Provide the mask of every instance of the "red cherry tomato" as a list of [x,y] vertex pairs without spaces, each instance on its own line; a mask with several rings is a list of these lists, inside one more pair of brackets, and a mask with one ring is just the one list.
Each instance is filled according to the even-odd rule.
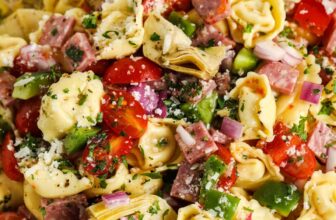
[[109,138],[110,154],[117,157],[121,157],[121,156],[129,154],[133,146],[133,142],[131,138],[120,136],[113,136]]
[[15,119],[15,123],[16,127],[21,135],[25,135],[29,133],[34,135],[38,135],[41,133],[37,126],[37,122],[39,115],[39,110],[41,105],[41,101],[38,96],[34,98],[24,101],[22,101],[19,106]]
[[300,26],[310,31],[318,36],[323,36],[324,31],[326,30],[331,20],[331,17],[327,14],[323,5],[315,0],[302,0],[297,6],[294,13],[294,20],[298,22]]
[[140,138],[145,131],[147,127],[148,120],[145,111],[142,107],[140,103],[136,101],[132,95],[125,91],[111,90],[110,94],[104,96],[104,99],[102,104],[103,120],[106,126],[116,134],[122,136],[126,136],[132,138]]
[[10,133],[7,133],[4,140],[2,145],[1,156],[2,163],[4,174],[5,172],[6,176],[12,180],[21,182],[25,179],[24,178],[21,172],[19,171],[17,161],[14,155],[14,150],[13,141]]
[[232,168],[232,161],[234,161],[234,159],[229,149],[223,146],[219,145],[218,146],[218,151],[215,153],[223,160],[230,170],[227,171],[230,173],[226,173],[220,177],[218,184],[218,186],[226,190],[230,189],[235,183],[237,178],[236,172],[237,174],[237,169],[235,165]]
[[147,17],[151,12],[155,11],[159,12],[162,14],[166,15],[173,11],[173,10],[178,11],[182,11],[187,12],[190,10],[191,6],[191,0],[144,0],[142,4],[143,4],[144,8],[144,13]]
[[161,78],[161,68],[157,65],[151,61],[143,57],[138,58],[125,58],[118,60],[111,65],[107,70],[104,76],[104,82],[107,84],[125,84],[142,82],[151,81],[157,80]]
[[13,212],[3,212],[5,213],[0,213],[0,220],[23,220],[24,218]]
[[280,166],[282,172],[286,174],[295,179],[305,179],[310,177],[314,171],[316,166],[316,159],[314,155],[307,146],[305,142],[298,136],[290,132],[290,129],[280,122],[275,125],[274,130],[275,137],[271,142],[259,141],[257,145],[259,147],[261,147],[266,154],[270,155],[276,165]]
[[87,68],[87,72],[89,70],[93,71],[96,75],[103,76],[106,71],[111,64],[111,61],[109,60],[100,60],[98,61]]

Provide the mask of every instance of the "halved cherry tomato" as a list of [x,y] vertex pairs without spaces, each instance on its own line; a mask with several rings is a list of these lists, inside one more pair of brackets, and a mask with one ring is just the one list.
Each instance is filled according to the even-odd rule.
[[111,64],[111,61],[109,60],[100,60],[96,62],[90,66],[86,69],[88,71],[89,70],[93,71],[96,75],[101,76],[103,76],[108,68]]
[[331,20],[331,16],[327,14],[323,5],[315,0],[302,0],[297,6],[294,13],[294,20],[298,22],[300,26],[306,29],[307,30],[309,30],[318,36],[323,36],[324,31],[326,30]]
[[38,129],[37,125],[37,121],[39,116],[39,110],[41,105],[41,101],[39,97],[35,97],[35,98],[20,102],[18,110],[15,119],[15,123],[16,127],[21,135],[25,135],[29,133],[34,135],[38,135],[42,132]]
[[235,167],[229,167],[232,166],[232,161],[234,161],[234,159],[229,149],[223,146],[218,144],[218,151],[215,153],[226,163],[224,164],[228,165],[229,173],[226,173],[220,177],[218,184],[218,186],[226,190],[230,189],[235,183],[237,178],[236,172],[237,174],[237,169],[235,165],[233,166]]
[[173,11],[173,10],[178,11],[182,11],[186,12],[190,10],[191,6],[191,0],[144,0],[142,4],[143,4],[144,9],[144,13],[147,17],[151,12],[156,11],[160,12],[162,14],[166,15]]
[[147,127],[148,120],[145,111],[142,107],[140,103],[136,101],[132,95],[125,91],[111,90],[109,94],[105,95],[102,103],[103,121],[115,134],[122,136],[126,136],[132,138],[140,138],[145,131]]
[[15,181],[21,182],[25,179],[24,178],[22,174],[19,170],[17,161],[14,155],[15,151],[10,149],[14,148],[13,144],[13,141],[10,133],[7,133],[4,140],[2,145],[1,156],[3,170],[7,177]]
[[133,146],[133,142],[131,138],[120,136],[113,136],[109,138],[110,153],[114,156],[119,157],[129,154]]
[[280,122],[275,125],[274,130],[275,137],[271,142],[261,141],[258,142],[257,146],[263,149],[266,154],[270,155],[276,165],[280,166],[282,172],[286,174],[295,179],[305,179],[310,177],[314,171],[316,166],[316,159],[314,155],[303,140],[298,136],[291,133],[289,128],[284,125],[284,124]]
[[0,213],[0,220],[22,220],[25,219],[14,212],[3,212],[5,213]]
[[161,68],[157,65],[148,59],[143,57],[138,58],[125,58],[118,60],[111,65],[107,70],[104,76],[104,82],[107,84],[125,84],[142,82],[159,80],[161,77]]

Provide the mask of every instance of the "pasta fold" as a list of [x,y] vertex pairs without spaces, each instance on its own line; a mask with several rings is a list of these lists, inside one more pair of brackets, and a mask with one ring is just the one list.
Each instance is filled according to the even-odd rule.
[[19,54],[20,48],[26,45],[27,44],[25,40],[19,37],[14,37],[6,35],[0,35],[0,67],[4,67],[5,66],[9,67],[13,67],[13,62],[15,57]]

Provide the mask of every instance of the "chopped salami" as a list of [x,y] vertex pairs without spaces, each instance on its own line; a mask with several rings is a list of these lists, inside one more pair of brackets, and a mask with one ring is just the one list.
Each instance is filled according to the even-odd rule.
[[268,77],[271,87],[276,91],[287,95],[291,94],[294,90],[299,75],[299,71],[292,67],[287,64],[286,64],[279,62],[267,62],[261,66],[258,71],[260,74],[264,74]]
[[53,66],[57,65],[53,55],[52,51],[49,45],[43,45],[31,44],[21,48],[19,55],[15,58],[14,63],[14,67],[15,71],[19,74],[25,74],[23,73],[28,72],[49,71]]
[[204,0],[192,0],[192,4],[199,15],[203,18],[205,22],[212,24],[217,22],[218,21],[222,20],[230,15],[230,9],[227,0],[210,0],[212,1]]
[[219,131],[212,128],[211,127],[210,132],[212,137],[215,142],[221,144],[225,145],[226,144],[230,143],[232,140],[233,139]]
[[327,150],[326,146],[329,141],[331,137],[331,130],[325,123],[321,122],[317,122],[309,136],[308,142],[308,146],[315,154],[320,159],[325,162],[326,158]]
[[84,220],[88,219],[88,217],[85,211],[86,206],[88,205],[87,200],[85,195],[81,194],[59,199],[42,199],[41,203],[41,207],[45,209],[45,214],[44,219],[47,220],[68,219],[77,220]]
[[6,71],[2,71],[4,72],[0,72],[0,103],[1,103],[5,106],[7,106],[11,104],[14,100],[12,97],[13,85],[15,82],[16,78]]
[[24,217],[24,220],[34,220],[36,219],[33,214],[29,211],[25,205],[21,205],[18,209],[17,212],[19,215],[20,216]]
[[211,25],[205,25],[205,26],[197,31],[196,36],[193,40],[193,46],[204,47],[225,45],[229,49],[233,48],[236,44],[234,41],[224,36],[215,26]]
[[227,50],[224,58],[222,61],[221,66],[221,70],[225,71],[233,69],[232,68],[232,67],[235,55],[236,55],[236,52],[235,51],[230,49],[231,50]]
[[190,134],[193,139],[192,141],[187,141],[186,137],[181,136],[181,135],[178,131],[175,137],[187,161],[192,164],[196,162],[201,160],[201,159],[214,152],[217,151],[218,148],[213,139],[206,128],[203,122],[197,122],[186,127],[185,130]]
[[336,52],[336,15],[334,15],[332,21],[323,37],[323,44],[326,51],[330,56],[334,56]]
[[217,86],[215,81],[214,80],[204,81],[206,80],[201,80],[199,81],[202,89],[201,93],[199,95],[192,97],[190,97],[189,102],[196,103],[197,103],[203,99],[204,98],[211,94]]
[[230,87],[230,84],[231,80],[229,72],[225,72],[222,74],[218,74],[214,79],[216,83],[217,87],[216,91],[217,91],[219,95],[223,95],[226,94]]
[[170,195],[177,198],[191,202],[196,202],[198,199],[200,188],[200,184],[202,172],[202,168],[201,164],[190,164],[186,161],[183,161],[180,167],[179,168],[178,172],[171,189]]
[[75,24],[75,19],[71,17],[59,16],[53,15],[48,19],[43,28],[43,32],[39,42],[43,45],[50,45],[51,47],[60,48],[71,35]]
[[64,57],[63,66],[63,67],[66,71],[71,72],[75,70],[82,71],[84,71],[96,61],[95,56],[95,52],[90,44],[90,43],[86,35],[83,33],[77,32],[79,33],[74,34],[65,44],[62,48],[62,52]]

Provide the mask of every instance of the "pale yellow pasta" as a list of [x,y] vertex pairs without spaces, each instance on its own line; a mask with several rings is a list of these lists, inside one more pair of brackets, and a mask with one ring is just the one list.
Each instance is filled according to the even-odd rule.
[[125,189],[124,191],[130,194],[130,196],[134,197],[135,196],[139,196],[145,194],[154,194],[163,186],[163,182],[161,178],[152,178],[148,176],[146,176],[146,172],[140,171],[142,172],[136,173],[131,172],[127,177],[123,177],[125,178]]
[[190,204],[192,205],[189,205],[179,209],[178,212],[177,220],[212,220],[219,219],[214,217],[207,211],[201,209],[200,207],[195,204]]
[[234,220],[243,220],[248,219],[249,216],[252,216],[249,218],[259,220],[263,219],[272,220],[278,220],[282,219],[280,217],[273,214],[275,212],[272,212],[269,208],[261,206],[258,201],[248,197],[246,192],[243,191],[245,190],[239,189],[235,189],[238,187],[233,187],[231,190],[232,193],[240,199],[235,215],[233,219]]
[[[109,208],[105,206],[103,202],[101,202],[91,206],[87,209],[92,219],[101,220],[110,220],[119,219],[123,217],[127,217],[139,213],[143,216],[142,220],[176,220],[177,217],[175,211],[169,206],[165,200],[157,196],[153,195],[141,195],[143,196],[136,197],[131,199],[130,203],[126,205],[122,205],[114,208]],[[152,208],[156,210],[156,212],[151,212]]]
[[167,164],[173,164],[181,162],[181,153],[177,144],[174,137],[175,131],[175,127],[168,124],[158,123],[149,121],[146,132],[144,134],[139,140],[138,148],[134,148],[128,158],[129,163],[133,166],[139,167],[143,170],[149,170],[160,167]]
[[[144,55],[161,66],[183,73],[192,75],[204,79],[209,79],[215,76],[218,71],[221,62],[225,56],[225,47],[223,46],[214,47],[204,50],[191,46],[191,40],[185,35],[181,29],[171,23],[161,16],[156,14],[151,14],[147,19],[144,26],[145,32],[143,51]],[[160,36],[160,40],[154,41],[150,40],[153,33],[155,33]]]
[[73,172],[63,173],[60,169],[55,168],[53,164],[47,165],[43,159],[40,159],[37,164],[32,165],[30,168],[22,169],[25,179],[36,191],[39,195],[45,198],[60,198],[77,194],[92,187],[92,184],[88,178],[84,177],[78,178]]
[[228,20],[229,25],[231,34],[234,40],[237,42],[243,43],[246,47],[254,47],[256,43],[261,41],[270,40],[277,36],[283,29],[286,16],[283,0],[231,0],[231,14]]
[[127,177],[129,173],[128,169],[122,164],[120,164],[115,174],[111,177],[106,179],[106,187],[101,187],[99,179],[93,176],[90,176],[91,181],[93,182],[93,187],[85,191],[86,195],[90,197],[94,197],[98,195],[110,194],[111,193],[117,190],[122,188],[123,184],[124,186],[126,181],[125,177]]
[[29,34],[37,30],[39,26],[38,27],[38,23],[44,15],[48,15],[49,13],[45,11],[38,10],[32,9],[19,9],[2,21],[0,25],[0,35],[3,34],[7,34],[14,37],[19,37],[23,38],[27,40],[29,36]]
[[85,17],[86,13],[83,9],[79,8],[72,8],[68,10],[67,10],[64,15],[68,17],[71,17],[75,19],[76,21],[76,25],[78,26],[82,24],[82,19],[84,15]]
[[[8,108],[5,108],[0,102],[0,118],[5,121],[14,128],[13,121],[13,115],[12,111]],[[1,163],[0,166],[1,168]]]
[[322,171],[315,171],[310,180],[306,184],[304,188],[304,202],[303,209],[300,216],[297,220],[332,220],[336,219],[336,172],[332,171],[326,173],[322,173]]
[[38,44],[43,33],[43,28],[45,24],[50,17],[50,15],[44,15],[38,22],[38,27],[36,31],[30,33],[29,36],[30,43],[34,43]]
[[117,0],[112,3],[104,3],[102,13],[103,17],[102,22],[98,25],[97,30],[93,37],[95,47],[98,48],[97,55],[97,59],[108,59],[121,58],[133,54],[143,43],[144,32],[142,18],[143,20],[143,7],[140,0],[132,1]]
[[9,179],[2,171],[0,167],[1,174],[0,172],[0,212],[4,209],[13,208],[17,207],[23,203],[23,185],[21,182],[17,182]]
[[[306,117],[309,111],[311,104],[308,102],[301,100],[300,97],[302,85],[304,81],[307,81],[319,84],[321,83],[321,79],[318,75],[320,71],[320,66],[315,63],[315,58],[313,55],[309,55],[297,68],[300,73],[294,92],[290,95],[281,95],[277,100],[277,121],[281,121],[290,127],[294,124],[298,124],[301,116]],[[306,69],[306,74],[304,73]]]
[[6,66],[11,67],[13,67],[13,63],[14,59],[18,54],[20,50],[20,48],[26,45],[26,41],[24,39],[17,37],[13,37],[6,35],[0,35],[0,67]]
[[84,1],[85,0],[43,0],[44,6],[44,10],[51,12],[62,13],[62,14],[66,12],[68,10],[76,7],[80,7]]
[[284,177],[281,175],[279,167],[274,164],[271,157],[263,153],[261,149],[254,148],[243,142],[235,142],[230,145],[230,150],[233,156],[237,163],[237,167],[238,177],[235,186],[240,187],[244,189],[250,190],[254,190],[261,186],[265,182],[270,180],[279,181],[283,181]]
[[236,87],[231,91],[229,95],[234,99],[239,99],[239,109],[238,113],[240,121],[243,126],[243,133],[242,140],[246,140],[264,138],[271,138],[273,135],[273,126],[275,122],[276,109],[275,104],[275,99],[272,93],[268,79],[265,75],[261,75],[250,71],[246,77],[239,79],[236,83]]
[[27,208],[34,216],[36,218],[39,220],[43,220],[42,212],[40,211],[41,203],[41,196],[37,194],[33,187],[26,181],[25,180],[23,189],[24,191],[24,203]]

